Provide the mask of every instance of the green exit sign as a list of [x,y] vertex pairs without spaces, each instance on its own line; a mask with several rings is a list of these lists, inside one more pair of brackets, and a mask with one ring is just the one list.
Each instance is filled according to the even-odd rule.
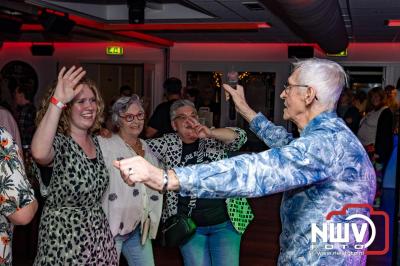
[[123,47],[117,46],[108,46],[110,47],[106,47],[106,54],[109,55],[123,55]]
[[346,48],[345,50],[335,54],[328,53],[326,54],[327,56],[340,57],[345,57],[349,54],[348,53]]

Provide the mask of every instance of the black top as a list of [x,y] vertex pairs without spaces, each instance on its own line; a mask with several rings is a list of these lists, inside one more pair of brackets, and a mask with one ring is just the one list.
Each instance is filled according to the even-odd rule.
[[349,106],[348,108],[342,117],[346,124],[352,131],[355,134],[357,134],[361,118],[361,116],[358,109],[354,106]]
[[169,100],[171,101],[161,103],[157,106],[149,120],[148,125],[149,126],[157,130],[157,134],[153,137],[161,137],[163,134],[168,133],[173,133],[174,131],[171,125],[170,114],[170,108],[172,104],[175,100]]
[[20,131],[21,137],[22,146],[30,146],[36,127],[35,126],[36,109],[34,105],[32,103],[28,103],[28,104],[21,106],[17,106],[16,111],[16,121],[18,125]]
[[385,167],[390,158],[393,147],[393,115],[390,108],[385,108],[381,113],[378,120],[375,144],[376,153],[379,155],[378,162],[382,163]]
[[[198,226],[207,226],[219,224],[224,222],[228,220],[229,218],[226,207],[225,199],[204,199],[196,198],[196,207],[192,211],[191,217]],[[199,146],[199,141],[193,142],[195,143],[187,144],[183,143],[182,152],[182,157],[181,161],[185,166],[195,164],[199,161],[197,161]],[[184,197],[178,196],[178,213],[188,214],[189,210],[188,205],[190,201],[190,197]]]

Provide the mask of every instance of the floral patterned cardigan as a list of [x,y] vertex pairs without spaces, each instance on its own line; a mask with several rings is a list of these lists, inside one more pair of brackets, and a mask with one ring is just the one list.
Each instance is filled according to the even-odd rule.
[[12,258],[11,254],[13,226],[7,218],[10,215],[34,201],[34,192],[30,184],[27,179],[24,168],[22,159],[19,154],[18,147],[8,132],[2,127],[0,127],[0,214],[0,265],[12,265]]

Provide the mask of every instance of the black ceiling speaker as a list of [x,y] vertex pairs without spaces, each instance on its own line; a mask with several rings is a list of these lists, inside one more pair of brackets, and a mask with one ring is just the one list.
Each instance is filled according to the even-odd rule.
[[31,47],[31,52],[33,56],[52,56],[54,52],[54,46],[50,44],[33,44]]
[[67,14],[62,15],[64,16],[46,12],[42,12],[42,13],[39,18],[39,20],[45,30],[45,31],[64,35],[68,35],[72,30],[75,25],[75,22],[69,19]]
[[310,58],[314,57],[314,47],[312,46],[288,46],[288,58],[297,58],[301,59]]
[[12,34],[16,34],[20,33],[20,30],[22,25],[22,21],[18,20],[18,19],[6,16],[0,15],[0,32],[3,33]]
[[144,0],[127,0],[128,7],[129,11],[129,23],[132,24],[143,24],[144,22],[144,8],[145,10],[146,1]]

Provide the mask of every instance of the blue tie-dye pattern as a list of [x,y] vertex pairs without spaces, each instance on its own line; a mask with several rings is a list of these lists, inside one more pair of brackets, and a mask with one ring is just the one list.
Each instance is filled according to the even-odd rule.
[[[322,255],[314,251],[323,247],[323,243],[315,244],[313,252],[311,248],[311,223],[316,223],[322,225],[327,214],[334,210],[340,210],[347,203],[365,203],[372,204],[375,193],[375,174],[368,157],[359,141],[335,113],[325,112],[313,119],[302,131],[300,138],[295,139],[282,127],[276,126],[265,118],[262,114],[258,114],[250,124],[251,129],[272,149],[256,154],[246,154],[207,164],[174,169],[180,180],[180,193],[185,196],[194,194],[200,197],[210,198],[217,197],[256,197],[286,191],[283,196],[281,208],[282,232],[280,238],[281,251],[278,265],[365,265],[366,256],[332,255]],[[351,209],[348,213],[361,213],[368,216],[367,211],[362,209]],[[332,221],[338,221],[342,219],[334,216]],[[355,243],[354,236],[350,236],[351,243]],[[341,251],[336,245],[334,251]]]

